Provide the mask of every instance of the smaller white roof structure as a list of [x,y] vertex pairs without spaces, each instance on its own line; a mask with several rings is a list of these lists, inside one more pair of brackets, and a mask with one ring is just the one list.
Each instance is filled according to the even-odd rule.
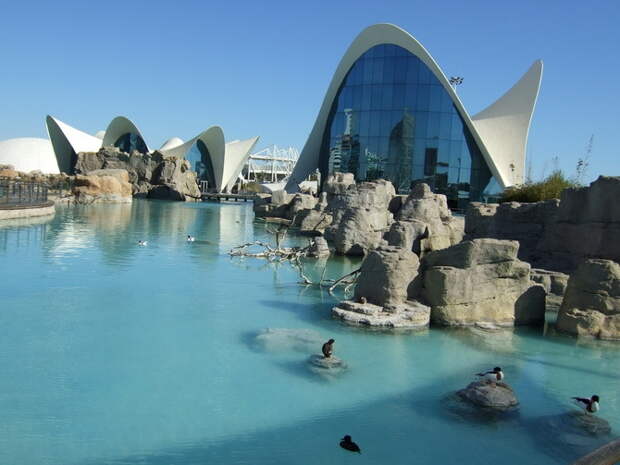
[[162,144],[162,145],[159,150],[167,150],[179,146],[183,144],[183,140],[177,137],[172,137]]
[[46,174],[58,174],[59,170],[56,158],[52,144],[48,139],[38,138],[15,138],[0,142],[0,164],[12,165],[17,171],[28,172],[38,170]]

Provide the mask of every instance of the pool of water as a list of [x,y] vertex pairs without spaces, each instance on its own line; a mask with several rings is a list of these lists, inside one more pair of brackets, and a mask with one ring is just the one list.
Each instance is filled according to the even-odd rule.
[[[469,464],[565,464],[609,439],[578,434],[563,426],[563,415],[574,409],[570,396],[601,395],[601,416],[620,432],[619,372],[620,343],[582,342],[554,333],[552,326],[495,333],[478,330],[434,329],[415,333],[389,334],[350,328],[329,317],[335,298],[319,288],[300,286],[297,271],[287,264],[270,264],[263,260],[231,258],[227,251],[243,242],[271,239],[263,224],[254,223],[250,204],[194,204],[136,201],[132,204],[58,208],[55,219],[0,223],[0,464],[156,464]],[[473,379],[471,374],[500,364],[521,401],[519,413],[501,417],[481,416],[462,408],[450,395]],[[335,338],[335,353],[350,365],[343,375],[328,380],[309,370],[306,360],[313,349],[285,344],[258,345],[255,335],[266,328],[310,329],[321,339]],[[307,263],[307,272],[317,278],[326,267],[326,277],[338,277],[359,265],[358,261],[337,257],[326,263]],[[337,443],[347,433],[363,448],[361,456],[343,451]],[[186,243],[187,233],[197,237],[196,243]],[[148,240],[148,247],[137,247],[137,240]]]

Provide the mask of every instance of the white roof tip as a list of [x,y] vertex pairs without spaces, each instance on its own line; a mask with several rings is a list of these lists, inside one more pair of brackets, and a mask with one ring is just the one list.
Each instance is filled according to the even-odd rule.
[[101,130],[96,133],[95,132],[95,137],[96,137],[103,140],[103,139],[105,135],[105,131],[103,130]]
[[173,137],[164,142],[164,143],[160,148],[160,150],[167,150],[172,148],[177,147],[183,144],[183,140],[177,137]]

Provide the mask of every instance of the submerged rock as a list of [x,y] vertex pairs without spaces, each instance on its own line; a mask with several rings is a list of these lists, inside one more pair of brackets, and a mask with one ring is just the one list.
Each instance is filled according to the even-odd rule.
[[512,389],[508,384],[501,382],[493,384],[486,381],[476,381],[469,384],[466,388],[456,392],[462,399],[481,407],[504,411],[516,409],[519,403]]
[[307,353],[320,348],[324,341],[318,332],[312,330],[306,329],[272,328],[267,328],[257,334],[254,338],[253,345],[260,350],[271,352],[288,351],[294,351]]
[[373,327],[383,329],[422,329],[428,327],[430,319],[430,308],[418,302],[408,301],[387,307],[378,306],[367,302],[361,303],[346,300],[341,302],[338,306],[332,308],[332,315],[350,324]]
[[347,370],[347,364],[342,360],[337,357],[333,356],[327,358],[322,355],[314,354],[309,357],[308,362],[310,370],[317,374],[329,377],[336,376]]

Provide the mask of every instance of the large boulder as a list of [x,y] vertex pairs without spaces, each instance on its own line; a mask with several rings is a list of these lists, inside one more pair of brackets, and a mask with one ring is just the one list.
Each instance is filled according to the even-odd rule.
[[420,183],[414,185],[409,195],[404,201],[398,196],[393,198],[400,199],[401,206],[397,206],[393,200],[390,209],[397,212],[395,216],[397,221],[393,223],[385,238],[390,245],[396,245],[412,250],[421,256],[426,252],[445,248],[460,242],[463,236],[464,222],[452,216],[447,204],[447,199],[445,195],[433,193],[427,184]]
[[76,175],[72,191],[76,203],[90,204],[91,203],[127,203],[132,201],[132,187],[128,179],[128,174],[126,170],[112,169],[107,170],[93,170],[89,176]]
[[349,187],[356,184],[354,176],[352,173],[335,173],[328,176],[324,183],[323,187],[323,191],[329,196],[334,195],[341,195],[345,194]]
[[196,173],[192,170],[189,162],[185,159],[167,158],[160,163],[152,174],[152,182],[155,186],[149,190],[148,197],[151,198],[176,200],[187,201],[195,201],[201,199],[201,194],[196,179]]
[[434,323],[451,326],[465,326],[476,325],[507,326],[531,324],[538,324],[544,322],[545,304],[545,289],[530,280],[530,265],[517,259],[518,242],[492,239],[478,239],[460,243],[449,248],[427,253],[422,262],[420,282],[422,286],[412,286],[409,298],[421,300],[431,307],[431,319]]
[[470,384],[464,389],[457,392],[458,396],[467,401],[477,406],[497,410],[503,411],[515,409],[519,403],[512,389],[508,384],[501,382],[494,384],[484,381],[475,381]]
[[578,336],[584,336],[597,337],[603,339],[620,339],[620,265],[616,261],[592,259],[584,262],[570,277],[563,301],[559,311],[556,325],[558,329]]
[[295,217],[295,225],[299,227],[299,232],[304,235],[315,236],[323,235],[327,227],[333,222],[333,216],[323,210],[315,207],[315,208],[308,210],[303,210],[297,213]]
[[395,194],[394,186],[388,181],[379,180],[357,184],[350,184],[342,194],[332,194],[325,211],[333,217],[332,224],[325,229],[325,236],[339,254],[354,255],[364,255],[375,248],[383,242],[382,236],[393,220],[393,215],[389,212],[388,207]]
[[419,264],[419,259],[413,252],[395,247],[382,246],[368,254],[362,264],[355,290],[354,298],[357,302],[363,298],[370,303],[384,307],[403,303],[407,298],[409,287],[417,275]]

